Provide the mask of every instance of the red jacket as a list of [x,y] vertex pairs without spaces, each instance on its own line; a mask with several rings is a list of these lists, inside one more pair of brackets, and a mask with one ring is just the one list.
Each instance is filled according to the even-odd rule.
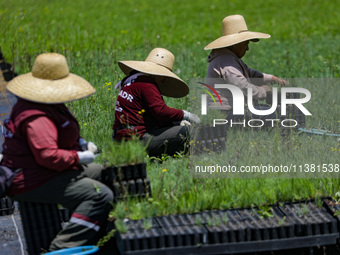
[[[171,108],[166,105],[154,80],[149,76],[140,76],[128,84],[123,84],[122,89],[121,89],[117,98],[115,109],[115,121],[113,126],[113,130],[116,131],[115,139],[119,140],[124,137],[128,139],[133,135],[138,135],[142,136],[151,129],[172,126],[172,122],[177,121],[181,121],[183,118],[183,111],[178,109]],[[125,129],[124,127],[130,127]]]
[[18,173],[14,180],[10,191],[10,195],[22,193],[40,186],[62,172],[68,170],[82,170],[77,153],[81,149],[78,143],[79,135],[79,126],[77,121],[72,115],[64,104],[41,104],[19,99],[13,108],[9,120],[6,120],[4,125],[6,129],[4,133],[5,138],[5,142],[3,146],[3,159],[1,164],[9,167],[13,169],[21,168],[24,170]]

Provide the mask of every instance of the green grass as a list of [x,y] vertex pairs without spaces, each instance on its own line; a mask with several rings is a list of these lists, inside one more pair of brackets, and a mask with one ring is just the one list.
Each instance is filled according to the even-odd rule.
[[[339,60],[340,56],[340,17],[337,12],[340,1],[315,1],[309,0],[261,1],[201,1],[111,0],[94,1],[86,0],[65,1],[21,0],[20,1],[0,1],[0,46],[7,60],[12,63],[19,74],[29,72],[37,54],[53,51],[64,54],[67,58],[71,71],[89,80],[98,91],[93,97],[67,104],[80,122],[82,135],[104,149],[111,140],[114,104],[118,92],[113,87],[123,76],[117,65],[118,60],[144,60],[153,47],[164,47],[173,52],[176,57],[174,72],[189,83],[193,78],[205,78],[208,52],[203,50],[204,46],[221,35],[221,20],[229,14],[243,14],[250,30],[270,33],[272,38],[250,44],[250,50],[243,59],[252,68],[289,79],[312,92],[312,99],[307,106],[314,116],[307,118],[307,127],[322,128],[339,132],[339,83],[331,84],[320,78],[339,78],[340,70]],[[321,196],[331,196],[340,190],[340,179],[312,178],[261,178],[257,179],[193,178],[190,172],[190,158],[179,155],[160,164],[155,161],[148,161],[148,171],[153,191],[153,198],[145,201],[131,201],[117,206],[118,215],[135,218],[172,213],[192,212],[207,209],[240,207],[273,203],[278,201],[313,198]],[[339,163],[340,145],[335,138],[293,134],[284,138],[275,131],[245,132],[233,130],[228,133],[227,150],[219,156],[219,162],[232,165],[285,164],[307,164]],[[190,109],[191,100],[190,96],[181,99],[164,98],[169,106],[182,109]],[[296,78],[313,78],[315,82],[302,82]],[[96,161],[102,162],[103,156]]]

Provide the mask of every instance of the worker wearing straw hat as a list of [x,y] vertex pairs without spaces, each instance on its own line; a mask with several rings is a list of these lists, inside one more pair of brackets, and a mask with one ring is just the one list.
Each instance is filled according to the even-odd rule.
[[[79,134],[79,126],[77,121],[67,108],[64,103],[85,98],[95,93],[95,89],[85,79],[70,73],[65,56],[55,53],[45,53],[36,57],[32,72],[18,76],[8,83],[7,89],[18,97],[18,102],[14,105],[9,119],[5,121],[5,142],[3,148],[3,158],[1,164],[14,170],[20,169],[13,181],[9,194],[14,200],[30,202],[59,204],[73,212],[69,223],[57,236],[51,243],[50,250],[79,246],[95,242],[102,224],[105,223],[113,200],[112,190],[101,182],[103,166],[93,163],[97,149],[95,145],[82,139]],[[94,187],[98,187],[99,193]]]
[[[223,19],[222,24],[223,35],[207,45],[204,49],[207,50],[212,50],[207,60],[209,64],[207,72],[207,82],[212,84],[217,82],[218,80],[223,79],[224,83],[232,84],[238,86],[247,96],[247,89],[252,87],[253,99],[257,100],[266,98],[267,93],[271,91],[271,87],[267,84],[277,83],[283,86],[287,85],[288,81],[279,78],[275,76],[257,71],[248,67],[241,59],[249,49],[249,42],[256,42],[260,39],[270,38],[270,35],[265,33],[249,31],[242,15],[231,15]],[[224,96],[222,109],[223,110],[231,111],[233,103],[230,91],[225,89],[218,91]],[[210,105],[214,108],[213,104]]]
[[138,137],[146,144],[148,144],[147,149],[150,156],[158,156],[164,153],[170,155],[184,150],[189,132],[189,126],[193,123],[199,123],[200,120],[198,116],[187,111],[173,108],[166,105],[162,97],[163,96],[178,98],[186,96],[189,91],[187,84],[172,72],[175,56],[168,50],[161,48],[155,48],[149,54],[145,61],[119,61],[119,66],[126,76],[122,81],[117,84],[116,88],[120,88],[115,107],[115,121],[113,127],[113,136],[115,140],[130,139],[134,136]]

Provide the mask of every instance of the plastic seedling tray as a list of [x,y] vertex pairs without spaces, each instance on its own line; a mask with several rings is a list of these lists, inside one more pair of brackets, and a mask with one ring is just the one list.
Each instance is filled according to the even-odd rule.
[[[335,245],[339,236],[339,232],[336,219],[323,208],[317,207],[315,203],[310,201],[299,203],[287,203],[270,206],[265,209],[261,208],[253,208],[226,210],[207,211],[193,214],[173,215],[165,216],[154,218],[156,223],[153,221],[152,229],[157,230],[157,240],[161,240],[162,246],[164,240],[164,247],[160,248],[145,249],[146,245],[141,248],[136,249],[137,245],[142,245],[138,240],[139,236],[143,239],[148,232],[138,231],[138,235],[132,235],[133,229],[129,229],[129,237],[122,236],[123,243],[129,238],[130,248],[126,249],[122,254],[214,254],[232,254],[252,252],[274,251],[290,249],[315,247],[325,245]],[[136,246],[131,246],[133,242]],[[157,247],[161,247],[160,243]],[[162,233],[164,237],[160,236]]]
[[14,213],[15,207],[14,203],[9,197],[5,196],[0,198],[0,216],[10,215]]

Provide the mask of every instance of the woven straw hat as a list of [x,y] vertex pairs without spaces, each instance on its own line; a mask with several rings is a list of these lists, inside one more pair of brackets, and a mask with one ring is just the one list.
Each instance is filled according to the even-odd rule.
[[21,98],[31,101],[40,103],[51,104],[63,103],[72,101],[87,97],[95,93],[96,91],[92,85],[80,76],[70,73],[69,70],[66,58],[62,55],[57,53],[44,53],[36,57],[33,67],[32,72],[18,76],[10,81],[7,86],[7,89],[15,95]]
[[231,15],[223,19],[222,24],[222,28],[223,36],[219,38],[207,45],[204,49],[207,50],[222,48],[234,45],[247,40],[256,41],[260,39],[270,38],[270,35],[258,32],[253,32],[248,30],[246,23],[242,15]]
[[123,71],[125,75],[129,75],[131,71],[135,70],[147,74],[154,75],[154,77],[160,90],[161,94],[165,96],[177,98],[186,96],[189,92],[189,88],[187,84],[176,75],[172,72],[175,58],[173,54],[169,51],[165,49],[161,48],[154,48],[149,54],[145,61],[119,61],[119,68]]

